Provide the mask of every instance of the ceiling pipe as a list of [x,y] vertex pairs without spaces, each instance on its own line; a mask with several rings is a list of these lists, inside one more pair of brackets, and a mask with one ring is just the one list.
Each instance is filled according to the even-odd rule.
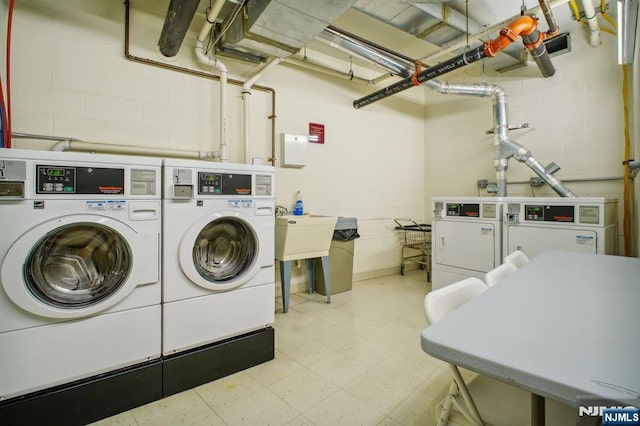
[[[361,84],[369,86],[373,86],[375,83],[374,81],[355,76],[352,72],[348,73],[333,69],[326,66],[315,63],[308,60],[302,60],[292,57],[286,58],[286,63],[289,64],[315,71],[343,79],[352,81]],[[387,78],[392,75],[391,74],[382,75]]]
[[444,74],[478,61],[486,57],[492,57],[516,40],[518,36],[522,37],[526,47],[536,62],[544,77],[551,77],[555,72],[543,42],[545,35],[537,29],[537,18],[525,15],[519,17],[508,26],[502,29],[498,37],[485,43],[481,46],[469,50],[453,58],[431,67],[364,97],[353,101],[354,108],[360,108],[420,84]]
[[208,10],[205,21],[197,37],[196,41],[195,54],[199,62],[204,65],[211,66],[219,70],[220,74],[220,162],[228,162],[227,128],[227,81],[228,71],[225,65],[217,58],[210,58],[205,51],[204,46],[204,42],[207,38],[212,27],[225,1],[226,0],[216,0],[212,7]]
[[153,147],[146,147],[106,143],[88,142],[77,138],[23,133],[12,133],[13,138],[51,141],[56,142],[49,150],[61,152],[71,150],[75,151],[98,152],[114,154],[127,154],[153,156],[169,157],[209,159],[218,158],[218,153],[214,151],[200,151],[178,150]]
[[[440,49],[420,59],[423,61],[432,62],[441,57],[463,48],[470,43],[478,40],[483,41],[521,15],[518,14],[486,28],[479,32],[465,37],[461,37],[459,41],[451,43]],[[555,8],[570,2],[572,0],[551,0],[549,3],[550,8]],[[541,11],[540,6],[536,6],[526,11],[525,14],[534,15]]]
[[[553,176],[550,168],[544,168],[536,161],[528,150],[515,142],[509,139],[508,134],[509,130],[507,100],[506,94],[502,88],[496,85],[482,84],[473,85],[469,84],[449,84],[433,78],[422,83],[426,86],[442,94],[454,94],[470,96],[491,97],[493,101],[494,111],[494,166],[496,170],[498,191],[497,195],[503,197],[507,196],[507,185],[506,172],[508,168],[508,160],[512,156],[518,160],[525,163],[539,176],[546,182],[562,197],[574,197],[575,195],[558,180]],[[411,63],[410,58],[384,48],[386,54],[403,60],[399,61],[392,58],[398,65],[404,62]],[[358,39],[357,44],[366,45],[367,41],[363,39]],[[410,64],[404,65],[405,72],[411,72]],[[367,49],[357,49],[360,53],[370,51]]]
[[550,6],[548,0],[540,0],[538,1],[540,9],[544,16],[547,23],[549,29],[546,34],[546,38],[550,38],[556,36],[559,32],[559,27],[556,22],[555,18],[553,14]]
[[601,45],[600,33],[600,29],[595,10],[592,0],[582,0],[582,2],[585,18],[587,21],[590,33],[589,40],[590,45],[594,47]]
[[199,62],[205,65],[214,67],[219,70],[220,76],[220,162],[228,162],[227,129],[227,104],[226,100],[227,96],[227,81],[228,71],[225,65],[221,61],[216,58],[211,58],[206,55],[204,51],[203,42],[197,39],[195,51],[196,56]]
[[242,87],[243,115],[244,113],[243,121],[244,125],[243,130],[245,164],[250,164],[251,160],[250,155],[251,136],[250,131],[250,101],[251,89],[255,82],[259,79],[266,73],[280,63],[282,59],[278,57],[274,57],[269,63],[257,72],[244,83]]
[[174,57],[178,52],[195,14],[201,0],[171,0],[166,14],[165,19],[158,43],[159,51],[166,57]]
[[198,34],[197,40],[204,42],[207,38],[211,29],[215,23],[216,20],[226,0],[215,0],[212,6],[207,10],[207,14],[205,16],[205,21]]
[[[128,60],[137,63],[147,65],[188,75],[215,81],[220,81],[220,76],[212,73],[207,73],[202,71],[170,64],[163,61],[158,61],[133,55],[130,50],[130,30],[131,24],[130,13],[131,5],[129,0],[124,0],[125,12],[124,35],[124,57]],[[260,85],[253,85],[254,90],[261,91],[269,94],[271,98],[271,112],[268,117],[271,123],[271,157],[268,159],[274,167],[276,160],[275,152],[276,150],[276,134],[275,130],[276,124],[276,92],[273,88]],[[242,86],[244,82],[233,79],[228,79],[227,82],[233,85]],[[219,158],[219,151],[216,154],[214,158]]]
[[362,58],[388,70],[394,74],[403,77],[409,77],[411,73],[407,71],[405,65],[389,57],[379,50],[372,46],[361,44],[353,35],[338,29],[331,25],[316,36],[316,39],[335,48],[346,51],[350,54],[354,54]]

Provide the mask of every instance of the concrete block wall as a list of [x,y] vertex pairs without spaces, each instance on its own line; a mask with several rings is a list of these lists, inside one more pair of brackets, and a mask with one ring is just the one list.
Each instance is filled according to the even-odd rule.
[[[616,63],[616,39],[608,34],[602,34],[602,45],[595,47],[589,45],[583,28],[578,28],[572,35],[572,51],[552,59],[557,74],[549,78],[542,78],[535,64],[503,74],[495,73],[487,74],[486,82],[503,87],[508,97],[509,126],[519,126],[527,123],[529,128],[510,131],[510,138],[529,149],[537,160],[544,166],[553,161],[562,168],[555,175],[578,196],[603,196],[619,198],[619,224],[622,224],[623,181],[618,179],[624,175],[622,164],[624,148],[622,88],[622,70]],[[497,181],[493,161],[493,135],[485,134],[493,125],[493,107],[490,99],[431,93],[427,94],[425,141],[425,191],[428,206],[432,196],[453,195],[484,196],[489,194],[477,188],[477,179],[486,179],[490,182]],[[507,172],[508,196],[556,196],[548,186],[532,189],[526,182],[535,175],[526,165],[512,158]],[[448,80],[452,82],[476,83],[480,81],[466,74]],[[622,226],[619,226],[619,253],[623,252]]]
[[[88,0],[84,1],[26,0],[15,3],[12,63],[13,132],[70,137],[92,142],[139,146],[151,149],[217,150],[219,145],[219,83],[126,60],[124,56],[124,7],[121,1]],[[400,250],[394,230],[393,217],[424,217],[424,118],[422,89],[360,111],[352,108],[352,101],[375,89],[286,65],[279,65],[256,83],[276,90],[276,203],[291,209],[297,189],[303,192],[306,211],[316,214],[358,217],[361,237],[356,243],[355,276],[398,272],[400,263]],[[326,144],[310,144],[308,165],[301,169],[280,168],[280,133],[308,134],[308,122],[323,123],[326,130]],[[261,158],[266,165],[271,154],[271,95],[255,90],[250,97],[251,135],[250,157]],[[155,46],[165,17],[138,11],[132,1],[131,20],[131,55],[162,61]],[[242,103],[239,86],[228,86],[228,138],[230,162],[244,162]],[[177,58],[170,64],[216,74],[216,70],[203,67],[195,62],[192,48],[200,22],[193,25]],[[254,67],[228,60],[229,77],[242,80],[255,71]],[[16,148],[49,149],[50,142],[16,139]],[[294,273],[294,288],[304,280],[301,271]]]

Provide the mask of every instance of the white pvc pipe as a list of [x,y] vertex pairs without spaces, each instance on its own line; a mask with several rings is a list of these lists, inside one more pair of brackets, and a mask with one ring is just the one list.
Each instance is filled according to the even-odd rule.
[[216,0],[215,2],[207,12],[206,19],[197,37],[197,40],[203,42],[205,41],[223,6],[226,0]]
[[225,65],[217,58],[211,58],[206,55],[204,51],[203,42],[197,39],[196,44],[195,53],[199,62],[205,65],[214,67],[218,69],[220,73],[220,162],[228,162],[227,131],[227,107],[226,103],[227,83],[227,77],[228,71]]
[[284,60],[278,57],[274,57],[266,66],[259,70],[251,77],[243,83],[242,93],[244,124],[243,130],[244,148],[244,156],[246,165],[251,163],[250,155],[250,145],[251,141],[250,134],[250,102],[251,88],[255,83],[259,79],[267,72],[279,64],[279,63]]
[[220,71],[220,162],[228,162],[227,129],[226,99],[227,85],[227,76],[228,72],[226,66],[216,58],[209,58],[204,51],[203,43],[206,39],[226,0],[216,0],[207,12],[206,19],[197,37],[195,50],[197,58],[202,64],[215,67]]
[[[217,60],[220,71],[220,162],[228,162],[227,130],[227,104],[226,100],[227,96],[227,69]],[[223,70],[220,66],[225,68]]]
[[219,158],[219,153],[215,151],[197,151],[179,150],[147,147],[101,143],[80,141],[78,140],[65,140],[57,143],[49,150],[54,151],[66,151],[68,150],[98,152],[102,153],[146,155],[164,157],[190,158],[205,159]]
[[589,38],[591,46],[598,46],[601,44],[600,35],[600,30],[592,0],[582,0],[583,8],[584,12],[589,28],[590,32],[590,36]]

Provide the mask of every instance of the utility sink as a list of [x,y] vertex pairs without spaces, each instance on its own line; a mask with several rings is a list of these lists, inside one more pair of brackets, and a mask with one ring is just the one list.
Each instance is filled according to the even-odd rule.
[[304,215],[300,216],[288,215],[276,217],[275,230],[275,259],[282,261],[286,261],[300,259],[304,259],[327,256],[329,251],[335,226],[337,221],[337,217],[316,215]]

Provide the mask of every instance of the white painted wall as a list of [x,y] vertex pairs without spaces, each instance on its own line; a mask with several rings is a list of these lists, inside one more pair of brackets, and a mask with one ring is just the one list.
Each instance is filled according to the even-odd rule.
[[[619,198],[619,223],[622,224],[622,180],[587,182],[570,182],[574,179],[623,177],[622,164],[624,149],[622,102],[622,70],[616,63],[616,42],[614,36],[602,33],[603,44],[596,48],[589,46],[582,27],[572,33],[572,52],[551,59],[557,71],[553,78],[543,79],[534,65],[504,74],[491,74],[486,77],[487,82],[501,86],[507,93],[510,125],[515,127],[528,122],[530,129],[511,131],[510,138],[528,148],[539,162],[545,165],[553,161],[562,168],[556,175],[578,196],[606,196]],[[496,183],[496,176],[493,164],[493,136],[484,132],[492,128],[493,110],[491,99],[444,95],[432,92],[427,95],[425,142],[425,192],[428,205],[432,196],[453,195],[487,195],[485,191],[478,192],[476,181],[481,178]],[[511,158],[507,174],[508,196],[555,195],[547,186],[532,191],[528,184],[513,184],[525,181],[536,175],[524,164]],[[448,81],[474,83],[479,79],[466,76],[457,76]],[[623,239],[619,237],[619,253],[622,253]],[[426,215],[431,216],[429,207]]]
[[[71,137],[93,142],[191,150],[216,150],[219,143],[219,86],[217,82],[127,61],[123,54],[124,30],[124,7],[120,1],[83,1],[25,0],[16,3],[13,39],[13,131],[18,132]],[[280,65],[256,83],[276,90],[276,130],[278,147],[280,133],[307,134],[309,122],[323,123],[326,130],[326,144],[309,146],[309,164],[303,169],[277,168],[276,202],[291,209],[297,189],[303,192],[306,211],[314,214],[352,216],[358,217],[360,238],[356,242],[354,272],[358,278],[398,272],[400,250],[394,230],[393,217],[424,218],[424,120],[421,90],[360,111],[352,108],[352,101],[374,89],[286,65]],[[251,96],[252,157],[270,158],[270,128],[271,96],[255,90]],[[163,18],[142,13],[132,8],[131,54],[161,61],[155,49]],[[231,162],[242,162],[242,108],[240,87],[230,85],[228,96],[229,108],[228,128]],[[191,47],[196,36],[192,34],[181,50],[175,65],[211,72],[194,62]],[[46,149],[52,144],[16,139],[16,146]],[[229,62],[230,78],[234,78],[234,72],[247,74],[247,66]],[[294,284],[302,282],[299,269],[294,275]]]

